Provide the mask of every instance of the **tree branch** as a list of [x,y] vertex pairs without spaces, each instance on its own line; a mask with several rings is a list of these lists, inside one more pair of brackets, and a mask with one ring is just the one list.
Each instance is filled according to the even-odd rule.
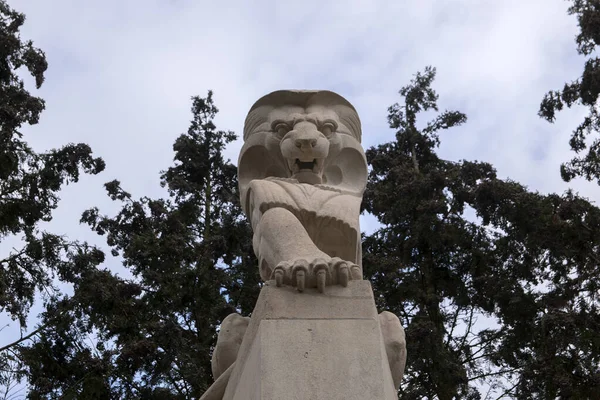
[[47,327],[47,325],[43,325],[27,335],[23,337],[23,336],[19,339],[0,348],[0,352],[2,352],[11,348],[12,347],[17,345],[24,341],[25,341],[31,338],[42,331]]

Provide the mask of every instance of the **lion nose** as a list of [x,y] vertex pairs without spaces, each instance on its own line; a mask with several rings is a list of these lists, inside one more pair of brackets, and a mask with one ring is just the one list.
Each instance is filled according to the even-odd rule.
[[317,139],[313,138],[297,138],[296,140],[295,138],[295,143],[296,147],[309,150],[315,147],[317,143]]

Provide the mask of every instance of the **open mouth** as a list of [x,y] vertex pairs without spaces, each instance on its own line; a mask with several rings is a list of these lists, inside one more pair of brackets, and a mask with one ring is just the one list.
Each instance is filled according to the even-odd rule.
[[323,163],[323,159],[316,159],[316,158],[311,161],[305,161],[298,159],[288,160],[288,165],[293,175],[299,172],[312,172],[316,174],[320,174],[322,167]]
[[295,163],[297,166],[299,170],[311,170],[311,172],[316,165],[316,159],[312,160],[314,161],[305,162],[301,161],[298,159],[296,159]]

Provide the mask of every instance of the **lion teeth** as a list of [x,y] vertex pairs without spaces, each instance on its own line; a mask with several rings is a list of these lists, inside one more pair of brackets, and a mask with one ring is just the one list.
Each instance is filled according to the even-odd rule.
[[297,158],[295,164],[297,165],[300,170],[310,170],[312,171],[316,162],[316,160],[314,159],[309,161],[305,161],[298,159]]
[[304,160],[298,158],[294,159],[287,159],[288,166],[292,174],[292,175],[297,173],[301,171],[310,171],[318,175],[321,172],[324,161],[324,159],[320,159]]

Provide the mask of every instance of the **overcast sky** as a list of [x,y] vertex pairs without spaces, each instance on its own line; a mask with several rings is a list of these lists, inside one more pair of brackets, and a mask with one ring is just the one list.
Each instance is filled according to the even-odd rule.
[[[172,165],[172,141],[187,129],[190,119],[190,97],[214,90],[219,113],[217,127],[241,133],[246,112],[257,98],[276,89],[328,89],[338,92],[356,106],[363,123],[363,145],[367,147],[392,140],[394,133],[386,126],[387,107],[400,99],[397,91],[428,64],[437,67],[438,74],[434,86],[440,96],[440,109],[457,109],[469,115],[466,125],[442,133],[440,155],[447,159],[488,161],[496,167],[500,177],[513,179],[541,192],[562,192],[571,187],[592,200],[598,199],[600,188],[594,183],[577,181],[566,184],[560,180],[559,164],[571,158],[568,142],[571,130],[580,122],[586,110],[563,111],[553,126],[536,115],[544,93],[580,76],[584,59],[576,54],[574,39],[577,29],[575,18],[566,14],[569,3],[562,0],[449,0],[229,1],[153,0],[9,0],[10,5],[28,17],[21,34],[46,52],[49,65],[44,86],[38,92],[30,85],[31,92],[44,98],[48,105],[38,125],[25,129],[26,139],[38,152],[72,142],[87,142],[108,165],[100,176],[88,177],[62,191],[62,201],[49,230],[102,245],[103,240],[78,223],[82,210],[96,205],[109,214],[118,210],[105,194],[103,183],[117,178],[133,196],[163,196],[158,173]],[[227,156],[237,163],[240,140],[227,149]],[[372,230],[374,221],[366,219],[362,228]]]

